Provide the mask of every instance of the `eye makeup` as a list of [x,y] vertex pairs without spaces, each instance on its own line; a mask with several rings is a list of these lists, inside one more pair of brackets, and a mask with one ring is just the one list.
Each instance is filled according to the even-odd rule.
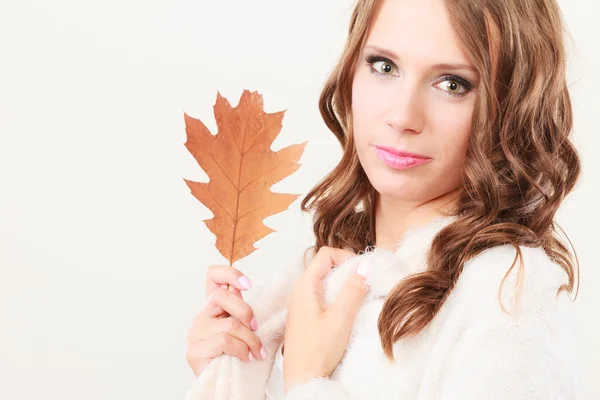
[[[463,88],[463,92],[454,92],[443,89],[438,89],[451,96],[458,97],[462,97],[471,91],[472,87],[469,81],[459,76],[452,74],[444,74],[440,79],[436,81],[436,85],[442,82],[456,83]],[[388,58],[374,54],[365,56],[365,60],[371,71],[375,75],[384,79],[389,79],[392,77],[397,76],[390,73],[383,73],[374,68],[373,63],[380,62],[390,65],[393,69],[397,69],[397,67],[393,61]]]

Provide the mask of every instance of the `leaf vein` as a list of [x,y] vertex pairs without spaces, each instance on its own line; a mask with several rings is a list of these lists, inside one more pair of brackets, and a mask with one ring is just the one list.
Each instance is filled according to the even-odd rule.
[[240,194],[250,185],[255,181],[262,177],[263,176],[276,169],[284,162],[282,160],[280,163],[276,165],[272,168],[266,171],[250,181],[239,191]]

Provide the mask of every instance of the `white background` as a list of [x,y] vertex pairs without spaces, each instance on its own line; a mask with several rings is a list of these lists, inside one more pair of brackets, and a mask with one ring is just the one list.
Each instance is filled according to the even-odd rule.
[[[202,120],[215,133],[213,107],[218,89],[235,107],[244,88],[263,93],[267,113],[287,109],[274,149],[309,140],[298,171],[271,190],[304,195],[338,160],[342,152],[319,116],[317,101],[321,86],[345,43],[351,0],[258,1],[106,0],[93,2],[61,0],[46,1],[2,0],[0,14],[0,399],[178,399],[184,396],[193,378],[185,360],[185,335],[193,317],[204,302],[204,272],[208,265],[225,263],[214,247],[214,238],[202,221],[213,215],[192,196],[182,178],[203,181],[208,179],[185,148],[184,112]],[[581,291],[575,305],[582,376],[581,399],[600,399],[599,361],[600,353],[598,311],[600,274],[593,250],[598,248],[597,184],[600,166],[595,152],[600,145],[596,116],[600,108],[597,73],[600,69],[598,6],[593,0],[561,1],[571,36],[569,70],[575,116],[575,141],[583,156],[583,178],[560,212],[558,220],[576,246],[582,271]],[[255,283],[311,243],[310,217],[299,212],[300,197],[286,212],[267,218],[264,223],[277,230],[256,244],[261,248],[237,264]]]

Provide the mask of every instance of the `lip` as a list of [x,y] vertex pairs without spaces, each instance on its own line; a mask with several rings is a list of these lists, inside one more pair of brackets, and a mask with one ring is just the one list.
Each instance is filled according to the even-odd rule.
[[411,167],[429,162],[432,158],[419,154],[401,151],[391,148],[376,146],[375,152],[379,158],[392,168],[397,169],[402,169]]
[[432,158],[430,157],[415,153],[407,152],[398,150],[393,148],[381,146],[375,146],[376,148],[392,154],[398,156],[411,158],[424,159],[428,160]]

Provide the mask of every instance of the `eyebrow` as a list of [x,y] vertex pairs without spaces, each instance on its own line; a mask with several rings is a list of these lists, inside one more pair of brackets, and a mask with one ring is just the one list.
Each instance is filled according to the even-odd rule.
[[[478,73],[474,67],[470,65],[457,63],[439,63],[431,66],[432,69],[437,70],[468,70],[474,73]],[[364,49],[372,49],[398,62],[399,58],[395,53],[389,50],[373,45],[367,45]]]

